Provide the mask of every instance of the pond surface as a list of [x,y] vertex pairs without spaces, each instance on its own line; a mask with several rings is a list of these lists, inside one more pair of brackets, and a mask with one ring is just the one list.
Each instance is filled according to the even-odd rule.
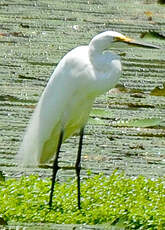
[[[135,38],[141,39],[159,45],[161,49],[155,49],[135,48],[124,46],[113,48],[113,50],[122,56],[123,72],[118,88],[97,98],[90,116],[85,132],[82,161],[82,175],[86,175],[87,170],[91,170],[92,174],[103,172],[109,175],[116,168],[130,176],[135,176],[142,174],[148,177],[157,177],[165,174],[165,84],[165,41],[165,21],[164,6],[159,4],[155,1],[98,1],[55,1],[51,0],[43,1],[13,0],[13,1],[0,1],[0,43],[1,49],[0,58],[0,170],[8,177],[19,177],[20,173],[15,163],[14,157],[18,149],[26,126],[37,102],[51,74],[63,55],[76,46],[88,44],[91,38],[99,32],[107,30],[114,30]],[[74,166],[78,142],[78,137],[72,137],[65,142],[62,148],[60,166]],[[49,166],[44,168],[27,169],[26,173],[36,172],[43,177],[52,175]],[[74,175],[73,170],[61,170],[58,175],[62,180]]]
[[[1,0],[0,5],[0,119],[0,169],[6,177],[19,177],[22,173],[16,165],[14,157],[18,150],[26,126],[37,102],[51,74],[63,55],[76,46],[88,44],[91,38],[99,32],[107,30],[114,30],[134,38],[142,39],[160,46],[159,50],[153,50],[142,48],[135,48],[124,46],[113,48],[113,50],[122,56],[123,73],[117,88],[97,98],[90,116],[85,132],[82,161],[82,173],[84,177],[89,169],[92,174],[103,172],[108,175],[116,168],[120,171],[124,171],[129,176],[135,176],[142,174],[148,177],[156,177],[165,175],[165,36],[165,22],[164,5],[158,4],[156,0],[149,0],[135,1],[127,0],[123,1],[93,0],[86,1],[76,0],[55,1],[51,0],[44,1],[14,0]],[[78,137],[72,137],[65,142],[62,148],[60,163],[61,167],[74,166],[78,142]],[[65,226],[45,226],[20,227],[20,229],[104,229],[106,227],[82,226]],[[50,166],[45,168],[27,169],[26,174],[37,173],[43,177],[50,177],[51,173]],[[58,173],[59,180],[64,180],[69,177],[74,177],[73,169],[69,170],[64,169]],[[13,226],[5,229],[16,229]]]

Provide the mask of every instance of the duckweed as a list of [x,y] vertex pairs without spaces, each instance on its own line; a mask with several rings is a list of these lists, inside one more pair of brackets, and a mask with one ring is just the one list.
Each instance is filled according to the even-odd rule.
[[48,205],[50,188],[51,183],[50,179],[45,179],[41,178],[37,175],[33,175],[26,177],[22,177],[19,179],[9,179],[5,181],[0,181],[0,217],[6,222],[10,222],[29,223],[34,222],[38,223],[77,224],[103,224],[118,225],[122,223],[124,227],[132,229],[165,229],[165,182],[164,178],[148,179],[142,176],[135,178],[127,178],[124,174],[120,174],[115,170],[111,176],[106,176],[101,174],[81,180],[81,188],[82,196],[81,201],[82,207],[81,211],[77,209],[77,196],[76,181],[72,181],[60,183],[56,183],[53,201],[53,206],[51,210]]

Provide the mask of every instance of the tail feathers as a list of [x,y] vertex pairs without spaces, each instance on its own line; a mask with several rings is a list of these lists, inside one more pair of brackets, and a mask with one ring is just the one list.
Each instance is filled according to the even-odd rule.
[[23,141],[16,157],[16,159],[19,163],[20,165],[25,166],[36,166],[38,165],[37,154],[36,155],[37,151],[37,143],[35,143],[35,141],[31,135],[30,136],[28,132],[27,132],[24,137]]
[[38,142],[38,124],[37,120],[36,111],[35,111],[32,116],[30,120],[29,124],[25,132],[25,134],[19,150],[17,155],[16,156],[16,160],[20,166],[26,167],[27,166],[37,166],[39,163],[37,158],[37,154],[39,149]]

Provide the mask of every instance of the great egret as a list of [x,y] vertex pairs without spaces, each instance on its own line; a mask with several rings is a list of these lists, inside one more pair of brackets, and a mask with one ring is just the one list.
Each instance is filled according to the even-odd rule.
[[55,69],[46,87],[41,96],[29,123],[22,143],[18,154],[18,158],[21,158],[24,165],[36,165],[43,164],[51,159],[55,155],[53,167],[52,185],[51,188],[49,205],[52,206],[52,200],[56,175],[59,168],[58,164],[58,160],[60,149],[62,142],[73,134],[78,131],[80,135],[79,145],[76,163],[75,165],[77,177],[78,189],[78,207],[80,210],[80,184],[81,154],[84,128],[88,118],[93,102],[97,96],[106,92],[115,86],[119,79],[121,72],[121,66],[120,57],[114,53],[107,50],[111,47],[111,43],[124,42],[130,45],[135,45],[152,48],[158,48],[158,47],[148,44],[141,43],[127,37],[115,31],[106,31],[95,36],[90,42],[88,46],[80,46],[70,51],[64,56]]

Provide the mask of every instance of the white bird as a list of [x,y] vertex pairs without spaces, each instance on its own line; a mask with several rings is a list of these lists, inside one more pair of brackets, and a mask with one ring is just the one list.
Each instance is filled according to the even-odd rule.
[[76,164],[75,166],[76,170],[78,186],[78,207],[80,210],[80,175],[81,163],[80,165],[83,135],[83,131],[89,115],[91,108],[96,97],[106,92],[115,86],[118,81],[121,74],[121,66],[120,57],[114,53],[109,51],[112,42],[123,42],[134,45],[145,46],[151,48],[159,48],[149,44],[143,44],[114,31],[106,31],[95,36],[90,42],[88,46],[80,46],[70,51],[64,56],[55,69],[46,87],[43,92],[31,118],[18,154],[18,158],[20,158],[24,166],[31,165],[29,166],[43,164],[51,159],[55,155],[53,170],[52,185],[51,189],[49,205],[52,206],[52,200],[56,175],[59,168],[58,163],[58,158],[62,142],[76,132],[80,132],[80,138]]

